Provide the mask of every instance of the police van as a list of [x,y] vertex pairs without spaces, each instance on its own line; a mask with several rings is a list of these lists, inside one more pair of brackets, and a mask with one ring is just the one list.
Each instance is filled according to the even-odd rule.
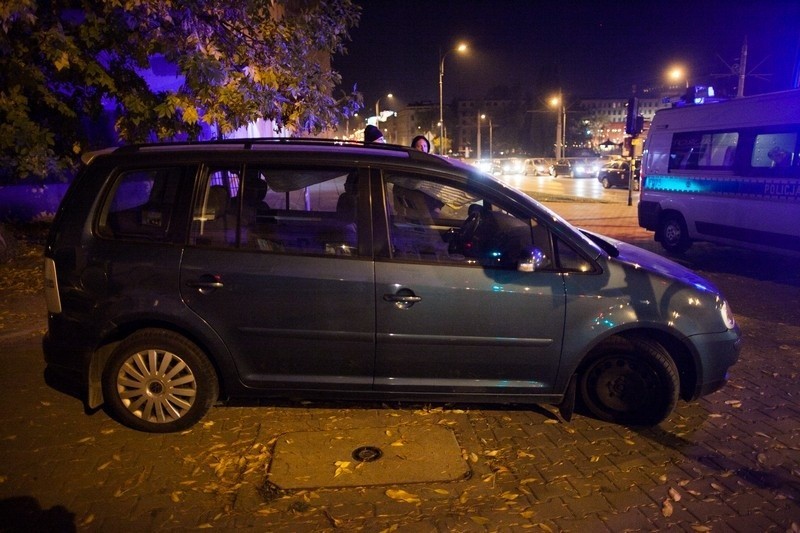
[[680,253],[688,249],[693,241],[704,241],[800,256],[800,90],[792,90],[705,104],[700,97],[693,102],[658,111],[653,119],[643,153],[642,180],[638,216],[639,226],[655,232],[655,238],[669,252]]

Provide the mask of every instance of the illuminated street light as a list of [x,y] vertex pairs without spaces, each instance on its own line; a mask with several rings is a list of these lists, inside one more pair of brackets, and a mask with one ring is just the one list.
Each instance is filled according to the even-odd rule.
[[555,157],[559,159],[565,157],[566,123],[566,108],[564,104],[563,96],[561,93],[551,98],[549,102],[550,106],[557,110]]
[[[381,100],[382,100],[383,96],[379,97],[375,104],[375,115],[376,117],[380,117],[379,105]],[[390,93],[389,92],[386,96],[386,98],[392,99],[394,94]]]
[[463,54],[467,49],[467,44],[461,43],[456,47],[448,51],[442,56],[440,50],[439,79],[439,118],[440,140],[440,154],[444,154],[445,147],[444,136],[443,104],[443,82],[445,58],[452,52],[456,51]]
[[[490,161],[493,160],[493,126],[491,117],[488,117],[489,133],[489,157]],[[481,120],[486,120],[487,118],[486,114],[481,114],[480,117]],[[480,129],[480,123],[479,125],[479,131]]]
[[671,69],[668,74],[668,77],[672,80],[676,82],[683,80],[685,81],[685,87],[689,89],[689,82],[688,75],[682,67],[678,67],[676,66]]

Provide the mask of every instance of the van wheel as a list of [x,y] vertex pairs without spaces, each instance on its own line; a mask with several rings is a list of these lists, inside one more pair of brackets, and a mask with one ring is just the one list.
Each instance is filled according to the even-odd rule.
[[103,373],[102,385],[106,407],[111,415],[125,425],[138,430],[157,433],[180,431],[190,427],[202,418],[217,399],[219,387],[216,372],[204,352],[192,342],[180,335],[170,331],[158,329],[146,329],[135,333],[120,343],[111,355]]
[[661,218],[659,229],[660,242],[664,249],[671,253],[681,254],[690,247],[691,242],[688,236],[688,230],[685,222],[682,216],[678,214],[671,214]]
[[640,338],[627,339],[616,337],[606,341],[579,377],[580,400],[591,415],[601,420],[627,425],[644,426],[656,425],[666,419],[675,408],[679,396],[680,386],[677,368],[667,352],[658,343]]

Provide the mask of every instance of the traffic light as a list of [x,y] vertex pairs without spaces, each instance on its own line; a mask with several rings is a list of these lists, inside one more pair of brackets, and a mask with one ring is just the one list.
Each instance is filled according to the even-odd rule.
[[626,133],[632,135],[636,135],[643,130],[644,122],[644,118],[638,114],[638,98],[633,97],[628,100],[628,106],[626,121]]

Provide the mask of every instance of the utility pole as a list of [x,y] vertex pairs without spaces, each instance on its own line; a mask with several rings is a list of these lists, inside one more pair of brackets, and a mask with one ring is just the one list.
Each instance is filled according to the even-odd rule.
[[747,44],[747,40],[746,36],[744,42],[742,46],[741,53],[739,73],[739,81],[737,89],[737,98],[744,97],[744,86],[746,75],[746,66],[748,46]]

